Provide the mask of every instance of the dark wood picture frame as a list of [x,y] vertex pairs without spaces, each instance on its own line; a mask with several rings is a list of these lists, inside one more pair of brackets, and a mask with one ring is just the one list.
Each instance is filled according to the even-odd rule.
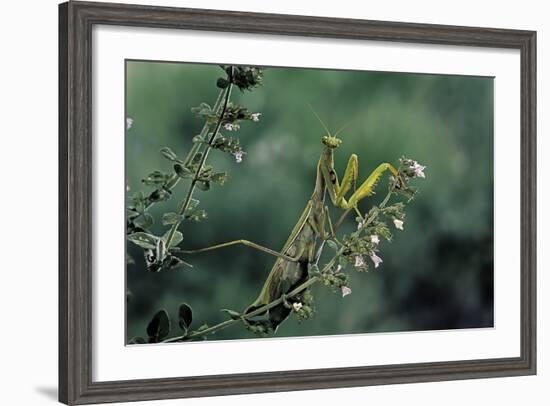
[[[68,404],[79,404],[223,395],[448,380],[536,374],[536,35],[535,31],[527,31],[341,19],[298,16],[82,2],[70,2],[59,5],[59,401]],[[96,24],[302,36],[518,49],[521,56],[521,320],[521,352],[518,358],[508,358],[308,370],[140,380],[97,382],[92,380],[92,204],[92,76],[92,27]]]

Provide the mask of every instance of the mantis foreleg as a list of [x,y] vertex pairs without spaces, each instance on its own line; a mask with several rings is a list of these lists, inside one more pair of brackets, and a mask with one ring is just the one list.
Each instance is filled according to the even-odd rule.
[[356,155],[352,154],[349,159],[341,184],[339,183],[338,178],[332,164],[322,166],[322,172],[327,185],[327,190],[334,205],[341,208],[348,210],[356,207],[358,202],[364,198],[372,194],[374,187],[384,171],[389,170],[394,176],[398,176],[398,171],[389,163],[381,163],[354,192],[347,202],[344,196],[350,189],[352,184],[355,184],[358,174],[358,159]]

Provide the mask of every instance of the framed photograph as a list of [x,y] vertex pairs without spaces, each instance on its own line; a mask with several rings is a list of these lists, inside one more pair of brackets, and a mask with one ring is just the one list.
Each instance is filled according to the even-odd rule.
[[536,374],[535,278],[536,32],[526,31],[99,3],[70,2],[59,5],[59,86],[60,246],[59,401],[68,404],[102,403]]

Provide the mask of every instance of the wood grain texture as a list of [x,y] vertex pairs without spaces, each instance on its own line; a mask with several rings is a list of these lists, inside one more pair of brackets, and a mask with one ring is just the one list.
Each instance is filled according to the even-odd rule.
[[[70,2],[59,6],[59,280],[59,401],[68,404],[79,404],[208,396],[433,381],[524,375],[536,373],[536,149],[536,32],[527,31],[328,18],[98,3]],[[92,382],[92,219],[91,34],[94,24],[287,35],[448,45],[519,49],[521,57],[521,355],[514,358],[375,366],[194,377],[105,382]]]

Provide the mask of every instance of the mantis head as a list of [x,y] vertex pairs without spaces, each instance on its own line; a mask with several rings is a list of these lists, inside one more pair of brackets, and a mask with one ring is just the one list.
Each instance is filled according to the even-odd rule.
[[328,128],[315,111],[310,104],[309,106],[315,116],[319,121],[325,130],[327,134],[321,138],[323,144],[330,149],[335,149],[339,147],[342,142],[341,138],[337,138],[337,136],[349,123],[343,126],[333,135],[331,133]]
[[334,149],[339,147],[342,141],[342,140],[334,136],[328,135],[326,135],[322,137],[322,143],[329,148]]

